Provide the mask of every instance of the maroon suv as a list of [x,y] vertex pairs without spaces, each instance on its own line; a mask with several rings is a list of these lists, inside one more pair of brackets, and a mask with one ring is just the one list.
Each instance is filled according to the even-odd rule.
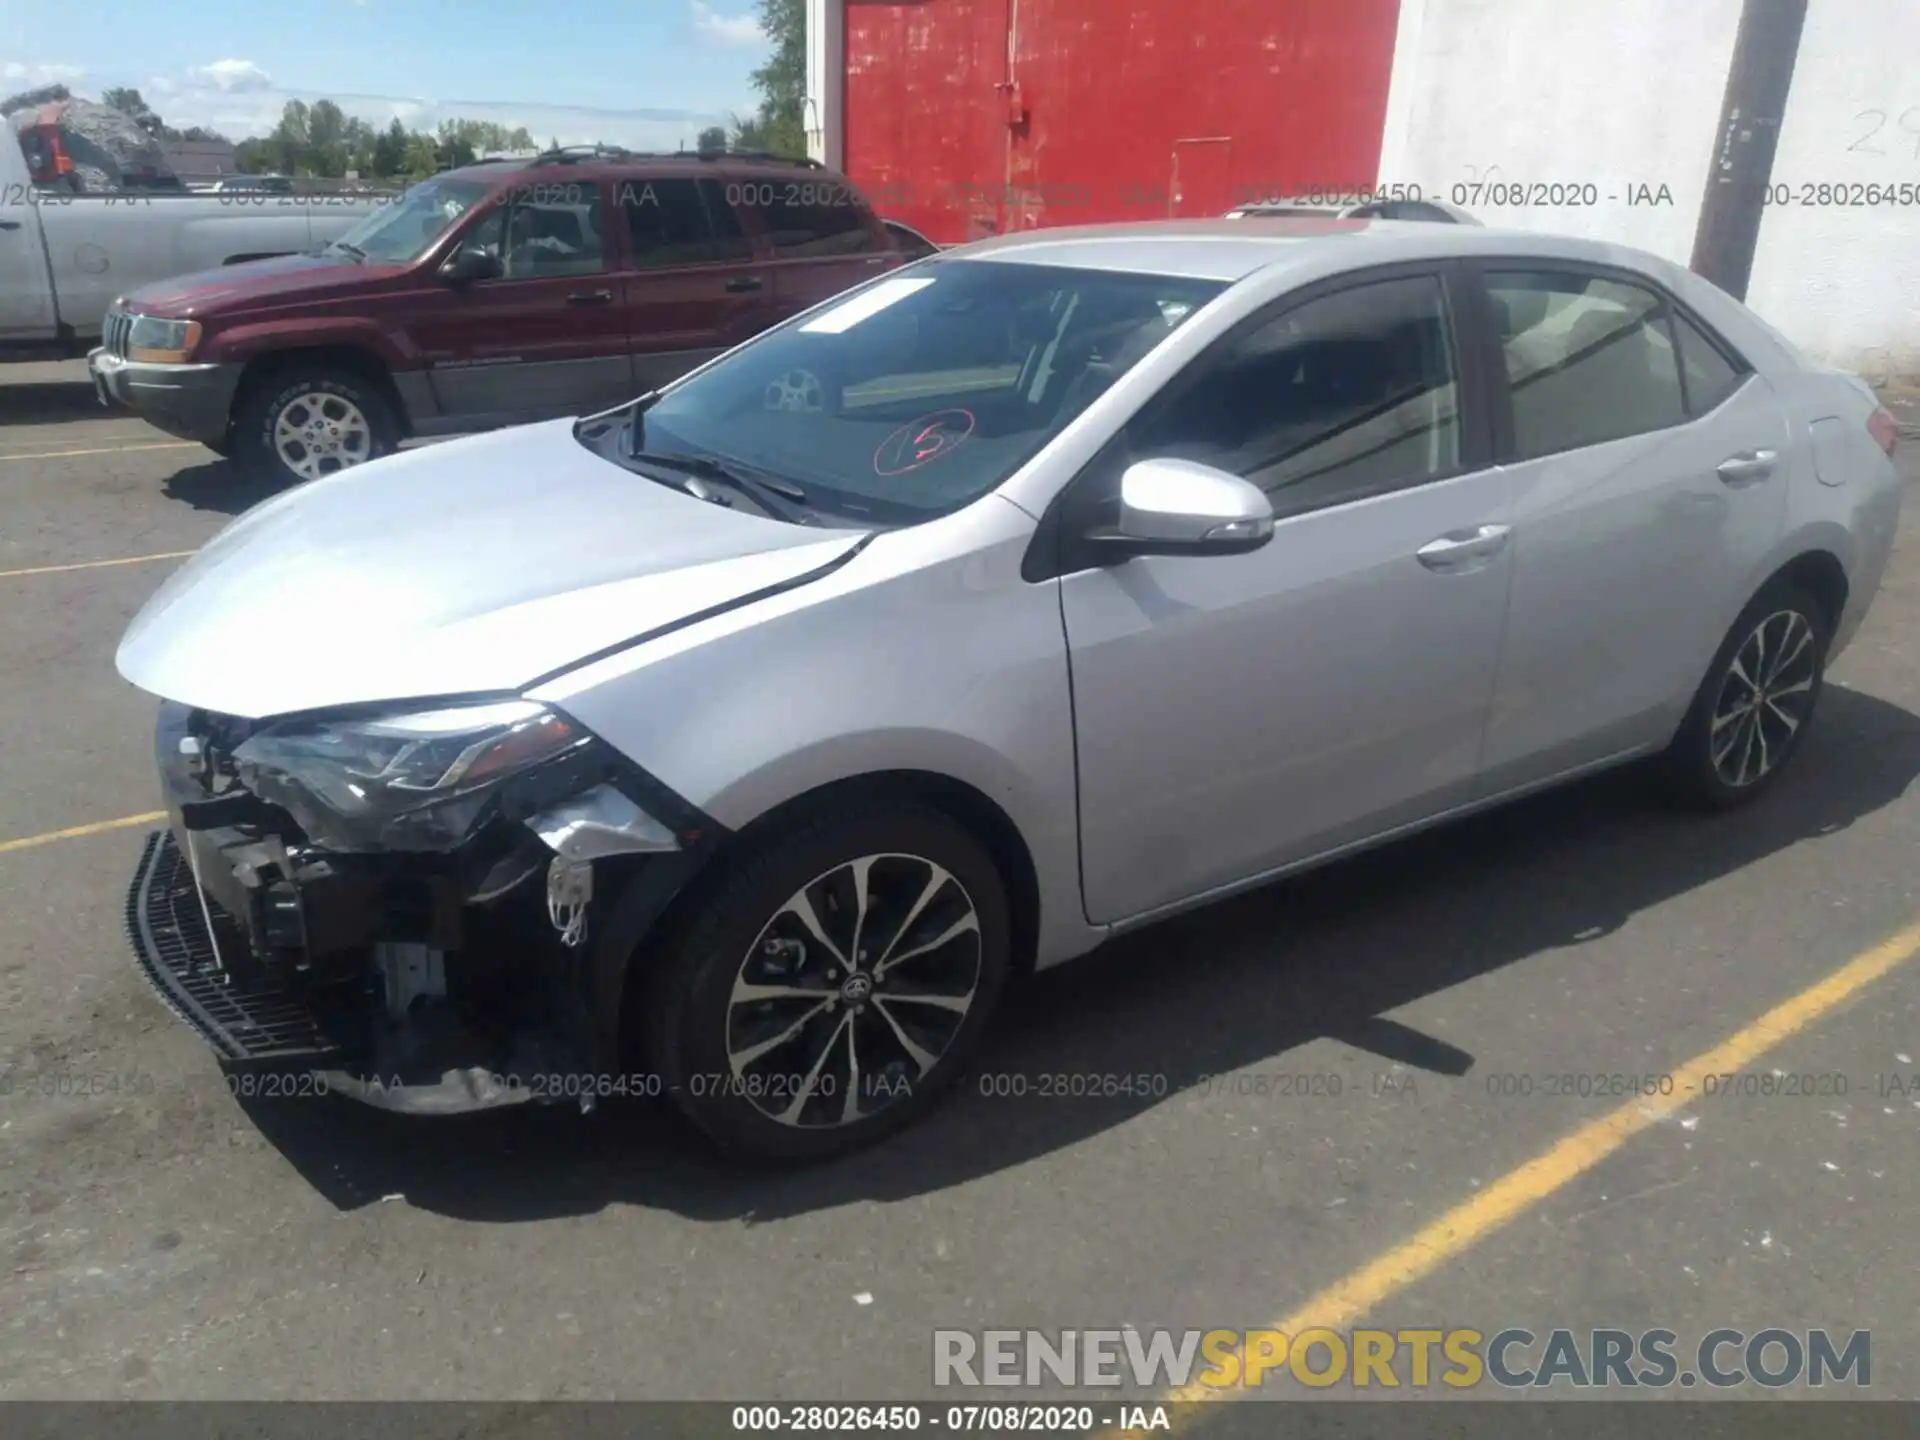
[[313,478],[389,452],[404,438],[492,427],[602,409],[669,382],[710,357],[904,259],[887,230],[847,180],[813,164],[750,155],[640,155],[597,149],[451,169],[413,187],[320,252],[236,265],[152,284],[114,301],[90,363],[100,394],[134,408],[165,432],[204,443],[255,470],[291,481]]

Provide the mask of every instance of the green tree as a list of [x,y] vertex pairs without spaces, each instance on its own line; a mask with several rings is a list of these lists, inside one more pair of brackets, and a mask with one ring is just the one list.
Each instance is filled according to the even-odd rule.
[[409,179],[420,179],[432,175],[438,167],[440,158],[438,147],[433,137],[422,132],[413,132],[409,137],[403,161],[402,174]]
[[468,132],[469,123],[449,119],[442,121],[438,129],[438,167],[457,167],[472,164],[477,157],[475,146]]
[[296,99],[287,101],[283,107],[281,118],[268,140],[274,146],[272,169],[290,175],[311,174],[310,110],[305,103]]
[[150,135],[160,139],[179,140],[188,138],[179,131],[165,124],[161,117],[150,108],[135,87],[109,87],[102,92],[101,103],[125,114]]
[[728,139],[725,127],[716,125],[705,128],[700,131],[696,141],[696,148],[703,154],[722,152],[726,150]]
[[805,0],[760,0],[759,21],[773,48],[767,60],[751,74],[751,81],[762,97],[756,114],[745,121],[735,119],[732,139],[735,149],[766,151],[795,158],[806,158],[807,150],[804,117],[806,86]]
[[385,130],[381,132],[374,144],[370,167],[374,175],[384,178],[397,176],[404,172],[410,134],[396,115]]
[[346,155],[342,173],[351,170],[363,177],[371,173],[376,133],[368,122],[357,116],[350,116],[344,122],[342,143]]

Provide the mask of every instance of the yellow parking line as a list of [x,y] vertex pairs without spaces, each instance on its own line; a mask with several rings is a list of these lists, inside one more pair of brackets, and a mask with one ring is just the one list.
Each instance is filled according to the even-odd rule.
[[[1346,1328],[1387,1299],[1426,1277],[1620,1149],[1631,1138],[1696,1100],[1708,1076],[1740,1070],[1856,996],[1920,952],[1920,923],[1896,933],[1806,989],[1779,1004],[1708,1051],[1675,1069],[1672,1093],[1634,1099],[1576,1129],[1540,1155],[1498,1179],[1406,1239],[1317,1294],[1269,1328],[1294,1336],[1311,1327]],[[1167,1404],[1220,1398],[1225,1393],[1194,1382],[1164,1397]]]
[[119,566],[190,557],[195,551],[163,552],[147,555],[0,571],[0,579],[56,573],[87,569]]
[[201,448],[197,442],[160,442],[100,448],[77,449],[21,454],[0,454],[0,462],[47,459],[175,448]]
[[80,838],[116,830],[151,824],[165,819],[165,812],[148,812],[0,842],[0,854],[28,849],[64,840]]

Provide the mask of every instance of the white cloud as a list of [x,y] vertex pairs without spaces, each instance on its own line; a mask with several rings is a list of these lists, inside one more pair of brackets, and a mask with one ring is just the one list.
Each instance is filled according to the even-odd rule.
[[252,61],[243,59],[222,59],[188,70],[188,78],[228,94],[254,93],[274,88],[272,78],[264,69]]
[[[274,129],[288,100],[332,99],[346,113],[383,129],[396,117],[407,129],[434,131],[442,120],[457,118],[496,122],[508,127],[525,126],[541,146],[553,138],[564,144],[605,143],[640,150],[694,149],[701,128],[729,124],[733,113],[750,114],[755,102],[742,96],[728,109],[724,100],[713,109],[620,109],[375,94],[335,94],[280,86],[262,67],[245,59],[224,59],[164,74],[106,73],[91,76],[76,92],[96,99],[100,90],[113,85],[135,85],[171,126],[204,127],[235,141],[267,135]],[[52,76],[75,77],[88,73],[75,66],[28,65],[0,62],[0,95],[51,81]]]
[[71,83],[87,73],[83,67],[54,63],[26,63],[11,61],[0,66],[0,77],[10,88],[19,89],[35,88],[56,83]]
[[733,47],[755,46],[764,44],[767,38],[757,19],[750,15],[726,16],[719,14],[704,0],[690,0],[694,30],[701,38],[718,45]]

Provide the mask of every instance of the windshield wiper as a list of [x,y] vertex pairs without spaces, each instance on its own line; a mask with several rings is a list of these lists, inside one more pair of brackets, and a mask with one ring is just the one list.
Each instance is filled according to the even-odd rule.
[[807,503],[806,491],[796,485],[708,455],[640,450],[629,454],[629,459],[645,464],[649,463],[680,472],[698,480],[718,481],[745,494],[763,509],[775,517],[798,523],[808,523],[807,518],[794,507]]
[[336,239],[330,242],[327,248],[338,250],[347,253],[357,260],[363,262],[366,258],[366,252],[356,245]]

